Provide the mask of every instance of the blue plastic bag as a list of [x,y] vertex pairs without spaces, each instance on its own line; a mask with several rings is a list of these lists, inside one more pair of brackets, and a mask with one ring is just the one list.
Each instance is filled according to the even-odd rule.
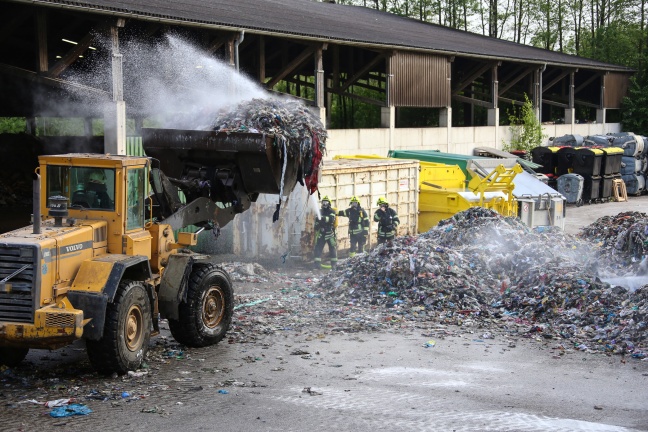
[[92,410],[86,406],[81,404],[73,404],[54,408],[50,413],[50,416],[55,418],[72,416],[75,415],[86,415],[92,413]]

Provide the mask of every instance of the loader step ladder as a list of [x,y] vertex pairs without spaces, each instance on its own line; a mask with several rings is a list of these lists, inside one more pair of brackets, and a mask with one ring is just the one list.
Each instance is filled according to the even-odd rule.
[[613,179],[613,186],[614,200],[617,202],[627,202],[628,198],[626,186],[622,179]]

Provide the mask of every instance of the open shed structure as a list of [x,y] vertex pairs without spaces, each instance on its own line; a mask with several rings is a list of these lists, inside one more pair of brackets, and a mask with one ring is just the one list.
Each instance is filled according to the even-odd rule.
[[[623,67],[540,49],[408,19],[366,8],[305,0],[177,0],[169,3],[155,0],[0,0],[0,98],[0,117],[27,117],[30,131],[34,129],[34,119],[56,111],[56,107],[65,104],[68,115],[85,118],[87,140],[76,140],[92,148],[92,119],[103,118],[105,123],[104,151],[124,154],[126,137],[125,119],[134,119],[139,128],[142,123],[137,97],[123,83],[125,60],[120,52],[120,38],[136,38],[153,42],[172,32],[191,40],[204,51],[227,62],[269,90],[285,92],[308,102],[329,125],[332,101],[338,97],[377,107],[377,125],[369,129],[353,129],[338,125],[329,136],[329,156],[344,153],[370,152],[385,153],[392,149],[438,148],[443,151],[470,153],[474,146],[499,146],[507,131],[499,126],[502,106],[521,103],[528,94],[541,120],[549,123],[559,112],[563,125],[548,126],[547,134],[579,133],[584,135],[618,131],[619,125],[606,123],[606,110],[619,108],[632,71]],[[107,86],[81,85],[72,79],[76,72],[100,63],[112,78]],[[398,124],[400,109],[431,109],[434,128]],[[577,107],[588,108],[594,117],[585,125],[576,123]],[[107,110],[104,104],[78,103],[78,95],[110,102]],[[370,89],[370,97],[357,89]]]

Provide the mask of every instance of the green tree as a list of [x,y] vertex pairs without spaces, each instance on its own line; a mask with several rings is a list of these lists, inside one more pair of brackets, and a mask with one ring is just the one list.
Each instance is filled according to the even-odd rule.
[[10,133],[14,134],[24,132],[26,131],[26,122],[25,118],[21,117],[4,117],[0,119],[0,133]]
[[525,101],[520,109],[513,108],[507,111],[512,135],[510,143],[503,142],[503,147],[504,151],[519,150],[531,151],[534,148],[540,146],[547,136],[543,132],[542,127],[536,116],[531,102],[526,94],[524,94]]
[[648,79],[645,73],[631,78],[631,82],[628,94],[623,100],[622,105],[622,120],[623,130],[627,131],[631,131],[637,134],[644,135],[648,135]]

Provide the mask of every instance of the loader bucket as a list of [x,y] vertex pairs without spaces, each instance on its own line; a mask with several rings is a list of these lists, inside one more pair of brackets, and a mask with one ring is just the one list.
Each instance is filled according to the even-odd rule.
[[[290,194],[296,184],[301,162],[299,155],[285,155],[283,147],[278,146],[273,136],[257,133],[223,132],[191,130],[161,129],[145,128],[142,132],[142,143],[146,155],[159,160],[161,170],[170,177],[181,178],[186,165],[191,165],[220,170],[230,170],[238,173],[237,177],[242,183],[242,189],[249,195],[261,193],[278,194],[282,191],[284,196]],[[284,172],[284,157],[288,157]]]

